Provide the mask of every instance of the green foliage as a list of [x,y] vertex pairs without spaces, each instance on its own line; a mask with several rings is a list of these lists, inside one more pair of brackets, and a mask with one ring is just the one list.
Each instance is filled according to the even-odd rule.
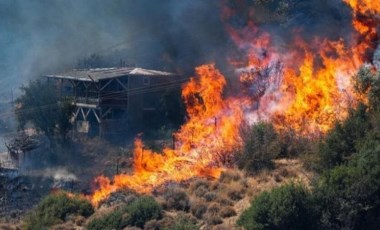
[[92,205],[86,200],[82,198],[76,197],[69,197],[66,193],[62,193],[54,194],[48,196],[41,201],[38,205],[27,217],[25,223],[25,229],[31,230],[36,229],[46,229],[51,226],[58,223],[63,222],[67,216],[72,215],[81,215],[87,217],[91,215],[94,211]]
[[48,82],[35,81],[31,81],[28,86],[21,87],[22,95],[15,101],[21,106],[18,106],[15,112],[20,128],[23,128],[27,122],[31,122],[35,127],[37,129],[44,132],[47,136],[52,137],[57,129],[62,138],[64,138],[71,125],[69,121],[73,108],[70,99],[67,98],[60,101],[54,86],[47,83]]
[[110,213],[99,218],[96,218],[90,221],[87,226],[87,229],[92,230],[106,230],[119,229],[123,229],[124,225],[123,217],[123,213],[120,209]]
[[199,228],[196,224],[196,222],[188,218],[184,217],[180,216],[182,217],[177,218],[174,223],[170,226],[166,228],[163,229],[167,230],[198,230]]
[[153,197],[144,196],[138,198],[133,202],[130,205],[126,206],[125,210],[128,214],[127,219],[126,221],[127,225],[137,226],[138,227],[143,228],[145,223],[150,220],[154,219],[158,219],[161,218],[161,211],[162,213],[161,207],[155,200]]
[[274,128],[271,124],[267,123],[259,123],[250,128],[250,129],[247,133],[243,135],[244,141],[244,145],[243,149],[242,154],[238,155],[237,162],[240,168],[244,169],[248,172],[253,173],[261,169],[273,166],[272,165],[272,160],[281,154],[283,149],[283,145],[279,137]]
[[319,154],[320,152],[322,168],[329,169],[346,161],[351,157],[351,155],[357,151],[356,145],[358,141],[364,137],[366,132],[370,128],[369,119],[367,112],[367,107],[361,103],[356,110],[351,110],[348,118],[342,123],[337,123],[334,129],[329,132],[325,139],[321,144]]
[[116,229],[122,229],[127,226],[134,226],[138,227],[143,228],[146,222],[150,220],[158,219],[162,216],[161,212],[162,212],[160,205],[157,203],[153,197],[144,196],[135,199],[134,201],[127,205],[115,211],[103,216],[99,218],[95,218],[88,223],[87,228],[91,230]]
[[312,208],[312,201],[310,193],[304,186],[291,183],[261,194],[253,200],[251,207],[242,213],[238,220],[238,225],[243,227],[246,229],[311,229],[315,227],[313,219],[314,219],[315,215]]
[[358,93],[368,98],[368,101],[371,109],[376,110],[378,110],[380,105],[380,74],[378,71],[377,73],[368,67],[362,67],[357,74],[354,79],[355,79],[355,88]]
[[321,223],[324,228],[347,229],[375,229],[380,220],[380,145],[378,137],[367,137],[360,150],[348,164],[335,167],[331,170],[325,173],[318,183],[315,190],[316,195],[321,211],[322,218]]
[[[252,206],[241,215],[238,221],[239,225],[247,229],[308,229],[312,228],[321,229],[377,229],[380,222],[380,111],[379,107],[380,97],[380,81],[379,75],[368,69],[364,68],[358,72],[356,89],[358,93],[368,98],[368,105],[360,104],[355,108],[351,110],[347,119],[337,124],[321,141],[318,152],[320,159],[313,159],[314,164],[319,164],[316,168],[321,169],[321,176],[316,180],[310,193],[302,187],[291,184],[262,193],[253,201]],[[315,154],[311,152],[308,156],[314,158]],[[252,146],[256,146],[254,140]]]

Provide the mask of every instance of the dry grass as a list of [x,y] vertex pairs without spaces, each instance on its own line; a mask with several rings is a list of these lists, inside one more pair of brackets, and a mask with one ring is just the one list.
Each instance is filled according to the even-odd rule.
[[199,179],[195,180],[195,181],[191,183],[189,188],[191,193],[194,193],[198,188],[202,187],[207,190],[209,189],[210,182],[205,179]]
[[207,210],[207,206],[204,202],[199,200],[196,200],[191,202],[191,206],[190,210],[194,217],[199,218],[197,219],[202,219],[203,215],[205,214]]
[[225,183],[230,184],[228,183],[235,182],[241,180],[242,177],[240,172],[236,170],[230,170],[232,169],[228,170],[223,172],[222,173],[218,181],[221,183]]
[[228,188],[227,193],[227,195],[231,200],[236,201],[240,200],[245,196],[246,188],[241,182],[232,182]]
[[208,202],[214,201],[217,197],[217,194],[214,192],[208,192],[204,194],[203,198]]
[[183,189],[175,187],[176,188],[172,188],[166,189],[166,190],[163,197],[164,199],[163,208],[166,209],[173,209],[183,211],[188,211],[190,206],[189,202],[189,198],[187,194]]
[[[247,176],[240,171],[226,170],[217,181],[208,181],[204,179],[198,179],[191,181],[184,187],[175,187],[169,188],[160,196],[155,198],[160,202],[165,209],[163,219],[148,222],[144,228],[151,230],[168,228],[181,216],[186,216],[186,218],[194,218],[202,230],[213,229],[237,229],[236,225],[236,221],[239,215],[249,207],[251,200],[261,192],[279,186],[292,180],[299,181],[307,185],[312,174],[304,169],[301,161],[295,160],[282,159],[274,161],[275,167],[272,171],[266,170],[254,176]],[[61,224],[62,229],[82,229],[86,224],[84,220],[74,219],[62,226]],[[102,205],[90,219],[102,216],[117,209],[117,206],[107,207]],[[123,204],[127,197],[123,197]],[[187,210],[188,212],[182,212]]]
[[220,210],[220,216],[224,218],[233,217],[231,216],[236,216],[236,212],[232,207],[228,206],[224,207]]

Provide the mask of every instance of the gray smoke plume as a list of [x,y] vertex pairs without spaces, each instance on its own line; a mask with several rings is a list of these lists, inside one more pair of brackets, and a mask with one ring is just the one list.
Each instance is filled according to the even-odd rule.
[[218,59],[223,50],[227,38],[219,18],[219,1],[185,0],[180,1],[174,0],[126,0],[69,0],[65,1],[55,0],[36,0],[32,1],[18,0],[2,0],[0,4],[0,85],[2,89],[16,88],[27,79],[32,79],[39,75],[75,67],[77,60],[94,53],[103,56],[113,64],[122,59],[129,65],[136,65],[144,67],[164,69],[175,71],[177,67],[190,69],[197,64]]

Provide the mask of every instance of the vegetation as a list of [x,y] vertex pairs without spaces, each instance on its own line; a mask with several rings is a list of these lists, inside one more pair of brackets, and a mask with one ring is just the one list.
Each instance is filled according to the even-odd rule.
[[157,203],[153,197],[144,196],[138,198],[133,202],[130,205],[126,206],[125,210],[128,214],[127,219],[126,221],[127,225],[137,226],[138,227],[143,228],[145,223],[149,220],[162,218],[161,217],[161,206]]
[[315,154],[319,156],[318,168],[321,175],[313,185],[310,192],[301,185],[289,184],[261,194],[253,201],[251,207],[244,212],[239,218],[238,224],[246,229],[308,229],[312,228],[321,229],[377,229],[380,222],[380,115],[379,103],[380,99],[380,79],[379,74],[374,73],[370,70],[365,68],[360,70],[356,77],[357,83],[356,87],[359,94],[368,99],[368,104],[359,104],[356,108],[351,110],[348,118],[334,127],[321,141],[319,148]]
[[16,101],[18,105],[15,112],[20,128],[23,128],[30,121],[36,129],[42,131],[49,137],[59,134],[60,137],[65,138],[65,136],[71,127],[69,120],[72,113],[73,107],[69,98],[64,99],[60,99],[54,87],[46,82],[38,81],[30,81],[29,85],[21,87],[22,94]]
[[99,218],[95,218],[88,223],[87,227],[92,230],[109,229],[122,229],[127,226],[134,226],[138,227],[143,228],[146,222],[150,220],[160,219],[162,214],[160,205],[155,201],[153,197],[144,196],[135,199],[134,201],[119,209],[115,211],[103,216]]
[[270,192],[265,192],[256,197],[250,208],[241,215],[237,223],[246,229],[311,229],[313,226],[309,224],[312,222],[314,215],[312,212],[312,203],[311,196],[308,190],[301,185],[292,183],[275,189]]
[[41,202],[35,209],[30,212],[25,221],[25,229],[31,230],[36,229],[46,229],[55,224],[62,222],[70,215],[80,215],[86,217],[90,216],[94,211],[92,205],[85,199],[74,196],[70,196],[65,193],[61,192],[59,193],[50,195],[44,198]]
[[165,208],[169,209],[173,209],[183,211],[188,211],[190,206],[189,203],[189,199],[185,191],[181,189],[177,188],[169,188],[171,189],[167,189],[164,195],[165,203]]
[[106,230],[117,229],[121,229],[125,226],[123,219],[123,213],[120,209],[110,213],[99,218],[96,218],[92,220],[88,223],[87,228],[90,230]]
[[245,170],[250,173],[254,173],[264,168],[269,168],[273,166],[272,160],[281,154],[282,149],[282,144],[280,139],[273,126],[269,123],[259,123],[250,128],[244,135],[244,145],[243,149],[242,154],[238,155],[238,162],[239,167]]
[[182,216],[175,220],[175,222],[169,227],[163,229],[168,230],[196,230],[200,228],[198,226],[197,228],[196,222],[188,218]]

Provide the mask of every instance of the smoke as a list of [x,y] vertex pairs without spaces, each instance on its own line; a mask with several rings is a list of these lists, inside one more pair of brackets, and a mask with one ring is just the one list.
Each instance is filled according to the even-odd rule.
[[65,168],[48,168],[42,172],[42,175],[47,178],[51,178],[55,180],[56,181],[67,181],[65,182],[73,181],[77,181],[78,179],[76,175],[72,173],[71,173]]
[[56,71],[62,71],[75,67],[78,60],[93,53],[103,56],[112,63],[117,63],[121,58],[128,64],[151,68],[165,69],[174,71],[192,69],[195,65],[205,62],[219,59],[221,53],[227,37],[224,33],[222,24],[219,19],[219,1],[185,0],[181,1],[171,0],[158,1],[144,0],[136,1],[130,0],[126,1],[118,0],[107,1],[99,0],[73,0],[63,1],[37,0],[33,1],[13,0],[5,0],[0,2],[0,85],[2,89],[16,88],[27,80],[36,78],[40,75]]

